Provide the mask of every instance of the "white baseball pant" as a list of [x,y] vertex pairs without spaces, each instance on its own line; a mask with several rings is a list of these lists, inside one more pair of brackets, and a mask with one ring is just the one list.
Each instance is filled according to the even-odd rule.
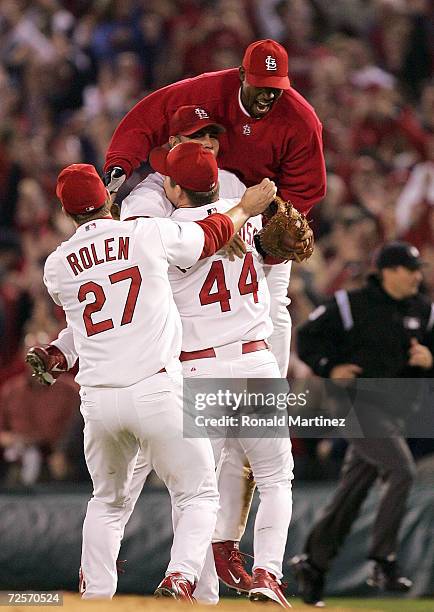
[[183,439],[182,384],[180,376],[159,373],[127,388],[81,388],[81,410],[85,421],[84,436],[85,457],[94,487],[93,496],[89,503],[83,527],[83,540],[81,564],[86,587],[82,598],[112,598],[117,588],[116,562],[125,523],[125,515],[130,513],[133,473],[139,448],[149,466],[140,483],[140,491],[152,467],[168,488],[178,518],[175,529],[170,562],[166,573],[179,572],[193,583],[200,575],[215,526],[218,501],[213,455],[209,439]]
[[[213,542],[226,541],[240,541],[244,533],[246,525],[252,492],[249,480],[249,473],[245,465],[245,458],[234,449],[228,448],[218,473],[218,483],[220,498],[220,510],[217,516],[216,530],[213,538]],[[289,364],[291,336],[291,318],[287,307],[290,302],[287,294],[291,270],[291,261],[285,264],[263,265],[270,293],[270,315],[273,322],[274,332],[268,340],[271,345],[271,350],[278,363],[281,378],[286,378]]]
[[[292,513],[292,496],[291,483],[293,476],[293,460],[288,429],[285,438],[229,438],[223,441],[223,454],[219,465],[218,482],[220,487],[220,476],[228,453],[243,470],[246,457],[252,469],[259,493],[260,501],[254,527],[254,564],[253,569],[262,568],[275,575],[279,580],[282,576],[282,565],[288,530]],[[212,378],[280,378],[280,372],[275,358],[269,350],[262,350],[242,355],[242,343],[236,343],[222,347],[215,348],[216,358],[200,359],[183,362],[184,377],[195,378],[199,377]],[[212,550],[206,558],[201,578],[196,588],[195,595],[199,601],[214,603],[218,602],[218,580],[216,575]],[[243,502],[240,490],[238,507],[222,506],[229,500],[220,501],[220,509],[225,521],[239,525]],[[216,457],[222,446],[222,439],[211,440]],[[217,541],[215,533],[212,541]],[[235,517],[232,516],[235,509]]]
[[277,361],[282,379],[287,377],[290,353],[291,335],[291,317],[287,307],[291,303],[287,295],[290,280],[291,266],[291,262],[286,263],[274,265],[264,265],[264,270],[270,294],[270,316],[272,320],[274,329],[272,334],[268,340],[271,346],[271,350]]

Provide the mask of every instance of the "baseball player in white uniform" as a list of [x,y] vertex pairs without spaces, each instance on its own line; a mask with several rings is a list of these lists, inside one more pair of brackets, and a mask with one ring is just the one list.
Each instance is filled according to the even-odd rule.
[[[57,193],[67,214],[71,216],[77,228],[75,234],[48,257],[44,270],[44,281],[53,300],[64,309],[80,364],[77,382],[81,385],[82,411],[85,422],[85,456],[94,487],[83,527],[82,567],[85,583],[84,598],[113,597],[117,584],[116,560],[121,541],[121,518],[128,502],[131,478],[139,449],[169,489],[174,507],[180,518],[175,527],[171,558],[166,575],[155,593],[190,601],[214,530],[218,503],[212,450],[208,440],[190,440],[182,438],[181,380],[178,356],[181,348],[181,325],[167,276],[168,264],[187,267],[220,249],[252,214],[257,215],[266,208],[276,191],[273,183],[267,180],[251,190],[240,204],[223,215],[215,215],[200,223],[178,223],[171,220],[149,219],[114,223],[109,213],[111,200],[93,166],[74,164],[59,174]],[[214,157],[199,145],[190,143],[176,148],[172,157],[172,171],[177,180],[198,191],[216,193],[217,167]],[[122,357],[128,349],[128,361]]]
[[[280,374],[277,363],[265,340],[270,336],[272,325],[269,313],[269,294],[261,257],[256,250],[253,237],[262,228],[262,218],[258,216],[249,220],[240,231],[248,249],[243,258],[237,258],[231,263],[222,251],[188,269],[171,266],[169,276],[174,298],[181,316],[183,331],[181,359],[184,377],[231,378],[279,378]],[[260,503],[255,525],[253,579],[249,590],[251,599],[270,599],[285,607],[290,607],[281,591],[282,563],[292,508],[291,483],[293,466],[289,433],[286,437],[278,438],[212,440],[216,461],[220,459],[221,450],[238,456],[238,465],[242,466],[247,456],[260,492]],[[170,153],[163,148],[151,152],[150,164],[164,176],[164,192],[175,207],[171,218],[179,220],[200,220],[215,212],[223,212],[231,207],[231,201],[222,199],[210,205],[196,205],[190,200],[181,198],[170,175]],[[196,591],[199,600],[215,604],[218,599],[218,586],[211,550]],[[131,501],[140,493],[136,486],[140,480],[140,457],[133,478]],[[147,465],[142,465],[145,475]]]
[[[215,559],[219,576],[224,583],[238,591],[247,592],[251,589],[251,577],[245,570],[243,557],[239,552],[239,543],[244,533],[254,490],[254,483],[246,458],[234,449],[227,449],[224,460],[220,466],[219,475],[220,510],[218,514],[215,534],[213,539]],[[289,359],[291,334],[291,321],[287,306],[289,302],[287,292],[291,267],[291,263],[270,265],[261,260],[261,273],[265,274],[270,295],[270,313],[273,326],[264,337],[268,339],[272,352],[278,363],[281,377],[286,377]],[[212,151],[218,160],[219,143],[218,138],[225,128],[215,122],[206,109],[192,105],[180,107],[170,120],[170,131],[169,146],[173,147],[180,142],[192,141],[201,143],[204,147]],[[157,172],[148,175],[145,180],[138,184],[122,202],[121,211],[121,220],[143,216],[170,217],[177,214],[174,206],[167,197],[163,186],[164,176]],[[231,172],[219,169],[220,198],[240,198],[246,189],[245,185]],[[250,251],[251,236],[243,234],[247,228],[243,228],[240,233]],[[234,252],[243,259],[247,248],[240,249],[237,241]],[[218,315],[213,322],[213,328],[223,317]],[[183,338],[187,341],[188,335],[185,328]],[[185,368],[184,375],[189,377],[189,371]],[[185,292],[185,301],[189,300],[189,294]],[[225,317],[226,324],[232,324]],[[202,593],[199,587],[198,594]]]
[[[251,472],[245,465],[247,461],[237,448],[225,450],[225,459],[220,467],[219,478],[219,488],[222,501],[214,537],[214,552],[220,577],[228,585],[238,590],[248,592],[251,587],[251,578],[244,569],[242,558],[238,551],[239,542],[244,532],[253,491]],[[214,155],[218,155],[218,135],[225,129],[210,118],[206,110],[192,106],[179,107],[171,121],[170,128],[170,146],[174,146],[180,142],[192,141],[201,143],[204,148],[213,151]],[[159,173],[153,173],[138,185],[122,203],[121,219],[132,219],[145,216],[170,217],[177,210],[167,197],[163,187],[164,177]],[[265,271],[269,287],[274,290],[275,296],[273,313],[278,320],[283,308],[287,316],[286,293],[289,275],[289,266],[282,265],[264,265],[262,261],[257,266],[263,275]],[[271,337],[273,353],[278,360],[281,373],[286,372],[289,354],[289,341],[290,329],[286,316],[281,316],[277,326],[277,330]],[[219,169],[220,195],[233,198],[240,198],[245,191],[245,187],[234,174]],[[64,330],[53,344],[57,346],[67,358],[68,367],[72,367],[76,357],[74,347],[67,338],[69,330]],[[252,234],[260,229],[260,219],[253,225],[248,225],[242,230],[249,252],[244,260],[244,252],[240,252],[245,272],[249,275],[248,264],[252,255]],[[217,594],[199,586],[197,593],[207,601],[216,601]],[[138,477],[132,482],[137,498],[143,485]],[[270,326],[263,330],[262,338],[270,338]],[[240,270],[236,267],[227,266],[232,273],[240,275]],[[257,311],[248,312],[248,317],[256,317]],[[136,498],[133,491],[130,499]],[[189,375],[188,367],[184,374]],[[226,325],[230,322],[226,319]]]
[[[291,335],[291,319],[287,308],[289,301],[287,294],[291,268],[291,262],[272,265],[262,262],[270,294],[270,314],[274,326],[269,340],[273,353],[277,360],[282,378],[286,378],[289,360]],[[206,109],[192,105],[180,107],[170,120],[169,129],[170,133],[169,146],[172,147],[181,142],[193,141],[199,142],[206,148],[212,150],[218,161],[219,143],[218,137],[226,129],[212,118]],[[159,173],[151,173],[131,191],[121,204],[121,220],[131,219],[144,216],[169,217],[174,213],[174,207],[166,196],[163,186],[164,177]],[[234,173],[219,168],[220,199],[240,199],[247,188]],[[245,254],[236,249],[240,256]]]

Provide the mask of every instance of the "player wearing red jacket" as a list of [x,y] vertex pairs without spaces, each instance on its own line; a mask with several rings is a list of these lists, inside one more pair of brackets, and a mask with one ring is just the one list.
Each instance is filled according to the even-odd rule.
[[325,195],[325,166],[322,148],[322,126],[313,109],[305,99],[291,87],[288,75],[288,56],[283,47],[272,40],[262,40],[251,44],[246,50],[241,67],[204,74],[169,85],[150,94],[136,104],[120,123],[113,136],[107,152],[105,168],[105,181],[110,191],[114,192],[139,164],[147,159],[151,149],[168,141],[170,119],[180,106],[192,104],[206,108],[215,121],[225,126],[226,132],[220,137],[219,167],[233,172],[248,186],[259,183],[265,176],[275,181],[282,198],[291,200],[297,209],[305,213]]
[[[326,181],[325,163],[322,148],[322,126],[312,107],[298,92],[291,88],[288,76],[288,57],[284,48],[273,40],[261,40],[253,43],[246,49],[241,67],[204,74],[169,85],[145,97],[123,119],[114,133],[107,152],[104,179],[110,192],[115,192],[138,165],[147,159],[152,148],[168,143],[170,121],[180,106],[195,105],[198,118],[205,108],[216,123],[223,125],[226,131],[219,136],[220,148],[217,160],[219,168],[233,172],[247,186],[257,184],[265,177],[272,179],[276,184],[280,195],[286,200],[290,200],[298,210],[306,213],[325,195]],[[270,340],[274,353],[287,356],[280,365],[281,375],[286,376],[289,358],[291,327],[287,295],[291,265],[287,264],[273,265],[266,275],[271,296],[270,313],[275,327]],[[244,570],[238,548],[240,533],[233,532],[230,540],[220,541],[214,551],[219,577],[230,586],[238,589],[240,577],[247,582],[250,578]],[[225,467],[233,481],[236,495],[240,479],[239,466],[227,461]]]

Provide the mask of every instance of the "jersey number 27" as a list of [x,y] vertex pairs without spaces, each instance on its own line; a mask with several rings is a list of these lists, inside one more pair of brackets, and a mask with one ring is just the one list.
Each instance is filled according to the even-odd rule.
[[[94,294],[95,301],[86,305],[83,312],[83,319],[88,337],[114,328],[114,324],[112,318],[94,323],[92,320],[92,315],[97,312],[101,311],[106,301],[106,296],[102,286],[90,280],[79,287],[78,300],[83,303],[89,294]],[[135,266],[130,268],[113,273],[108,276],[111,284],[113,284],[127,280],[131,280],[126,300],[120,325],[125,325],[132,322],[133,317],[142,280],[139,268]]]

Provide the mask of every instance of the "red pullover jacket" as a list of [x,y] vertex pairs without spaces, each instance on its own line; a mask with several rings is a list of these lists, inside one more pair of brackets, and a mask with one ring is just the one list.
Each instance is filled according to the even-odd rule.
[[104,170],[117,166],[122,167],[128,177],[141,162],[146,161],[152,148],[167,143],[169,136],[169,120],[180,106],[193,104],[205,109],[215,121],[225,126],[227,132],[220,135],[219,167],[233,172],[248,186],[256,184],[266,177],[275,181],[281,196],[286,200],[290,200],[298,210],[307,213],[313,205],[324,197],[326,182],[325,166],[322,148],[322,126],[313,109],[305,99],[294,89],[284,90],[281,97],[264,117],[257,119],[250,117],[240,104],[240,82],[238,68],[207,73],[169,85],[150,94],[137,103],[121,122],[115,131],[108,149]]

